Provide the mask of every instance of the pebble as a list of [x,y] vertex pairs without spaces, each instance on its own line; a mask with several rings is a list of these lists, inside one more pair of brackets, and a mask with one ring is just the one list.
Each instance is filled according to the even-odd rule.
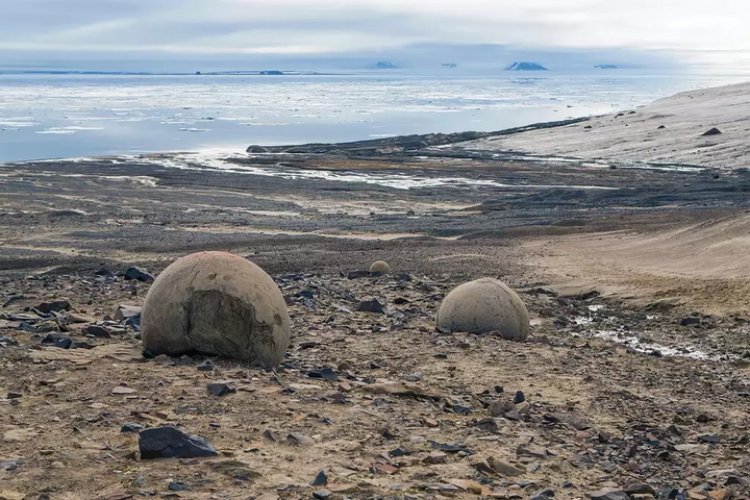
[[215,370],[216,367],[213,361],[209,359],[206,359],[201,363],[197,366],[197,370],[200,371],[211,371]]
[[328,476],[326,472],[327,471],[322,470],[317,473],[315,477],[310,484],[312,486],[326,486],[328,482]]
[[207,384],[207,389],[209,394],[219,397],[227,395],[227,394],[236,393],[237,389],[228,385],[228,384],[221,382],[216,382]]
[[315,441],[311,438],[300,433],[293,432],[288,434],[286,439],[289,444],[296,446],[311,446],[315,444]]
[[141,425],[136,423],[126,423],[122,425],[121,430],[122,433],[137,433],[144,429],[145,428]]
[[445,463],[447,459],[448,454],[441,452],[432,452],[423,459],[423,463],[432,465],[441,464]]
[[385,305],[376,298],[362,300],[357,307],[357,311],[362,312],[366,312],[370,313],[381,314],[385,313]]
[[90,336],[97,338],[111,338],[111,334],[109,329],[103,326],[99,325],[89,325],[82,329],[82,334]]
[[71,309],[71,305],[69,301],[65,300],[58,300],[56,301],[48,302],[44,302],[37,305],[34,309],[44,314],[48,314],[54,312],[66,311]]
[[171,481],[168,485],[168,489],[171,491],[182,491],[186,489],[185,485],[179,482],[175,481]]
[[144,271],[137,267],[129,267],[125,272],[122,277],[126,280],[135,280],[145,282],[153,281],[154,277],[150,274]]
[[629,495],[624,491],[617,489],[603,489],[589,494],[589,498],[592,500],[629,500]]

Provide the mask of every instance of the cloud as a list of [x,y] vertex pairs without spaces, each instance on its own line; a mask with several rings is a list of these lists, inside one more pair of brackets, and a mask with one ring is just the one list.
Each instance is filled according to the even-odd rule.
[[744,22],[750,18],[750,3],[733,0],[616,0],[436,0],[411,1],[397,0],[26,0],[15,3],[0,16],[0,49],[48,51],[148,51],[203,54],[312,53],[343,53],[387,48],[419,43],[500,44],[530,47],[587,48],[625,48],[690,52],[750,51],[750,38]]

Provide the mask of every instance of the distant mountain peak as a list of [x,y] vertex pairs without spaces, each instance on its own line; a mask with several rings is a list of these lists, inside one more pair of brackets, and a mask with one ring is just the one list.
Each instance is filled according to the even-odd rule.
[[522,61],[523,62],[515,62],[506,67],[505,70],[512,71],[547,71],[549,69],[538,63]]
[[617,65],[613,64],[597,64],[599,65],[595,65],[594,68],[599,69],[619,69],[619,67]]
[[374,68],[379,69],[393,69],[398,67],[393,63],[394,62],[389,61],[378,61],[374,66]]

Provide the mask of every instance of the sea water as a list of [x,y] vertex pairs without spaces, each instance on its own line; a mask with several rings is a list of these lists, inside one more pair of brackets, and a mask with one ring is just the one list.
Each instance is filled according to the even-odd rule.
[[496,75],[467,76],[455,75],[411,75],[407,73],[370,73],[338,75],[274,75],[30,74],[0,72],[0,163],[41,159],[136,154],[151,152],[217,150],[240,153],[250,144],[268,145],[350,141],[426,132],[488,131],[628,109],[680,91],[740,81],[743,77],[727,75],[673,75],[643,74],[622,70],[604,70],[589,74],[559,74],[555,72],[506,72]]

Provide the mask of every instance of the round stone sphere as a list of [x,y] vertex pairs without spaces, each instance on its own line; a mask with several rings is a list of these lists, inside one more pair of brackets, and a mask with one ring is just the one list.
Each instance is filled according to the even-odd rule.
[[379,260],[372,263],[369,271],[373,273],[388,274],[391,270],[390,266],[387,262],[382,260]]
[[194,352],[238,359],[268,369],[278,366],[282,360],[290,340],[290,321],[285,301],[274,280],[259,267],[246,259],[226,252],[209,251],[191,254],[178,259],[170,265],[157,277],[146,296],[141,315],[141,328],[144,350],[154,354],[179,355]]
[[453,289],[444,299],[439,308],[437,316],[437,323],[440,330],[449,332],[460,331],[481,334],[498,330],[503,338],[519,341],[527,338],[530,326],[527,308],[518,295],[501,281],[493,278],[482,278],[477,280],[462,284]]

